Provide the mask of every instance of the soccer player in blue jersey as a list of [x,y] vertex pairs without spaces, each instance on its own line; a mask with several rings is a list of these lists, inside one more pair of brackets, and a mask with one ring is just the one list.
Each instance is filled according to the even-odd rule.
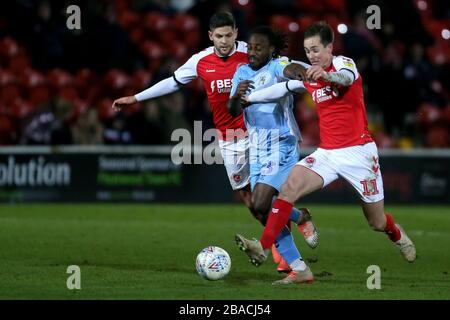
[[[261,222],[265,225],[273,199],[278,193],[293,167],[299,160],[300,155],[299,144],[301,140],[300,132],[293,114],[293,96],[286,96],[273,103],[258,103],[247,105],[241,98],[250,92],[260,90],[290,78],[298,78],[299,73],[305,72],[305,66],[297,63],[291,63],[285,58],[278,58],[285,45],[284,37],[274,32],[271,28],[263,26],[251,31],[247,45],[249,63],[238,67],[232,81],[233,85],[228,104],[228,108],[231,114],[238,114],[243,109],[244,119],[250,138],[250,182],[252,190],[252,201],[255,209],[261,218]],[[289,265],[290,270],[287,277],[274,282],[274,284],[309,283],[314,281],[313,274],[302,258],[295,244],[289,227],[286,225],[274,243],[280,254]],[[289,220],[298,223],[302,214],[309,215],[308,211],[293,208]],[[245,247],[237,234],[236,240],[241,249],[245,251]],[[316,227],[311,223],[313,228],[312,233],[317,241],[318,233]]]

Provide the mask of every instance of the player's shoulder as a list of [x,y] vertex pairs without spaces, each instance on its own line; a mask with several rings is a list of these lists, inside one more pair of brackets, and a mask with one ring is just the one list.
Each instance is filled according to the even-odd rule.
[[211,47],[208,47],[203,50],[196,53],[191,56],[190,60],[199,61],[213,54],[214,54],[214,46],[209,46]]
[[281,56],[276,58],[271,61],[272,62],[276,64],[285,65],[287,65],[291,63],[291,59],[289,57],[285,56]]
[[355,68],[356,70],[356,65],[353,59],[349,57],[341,55],[337,56],[334,56],[332,62],[336,69],[347,68],[351,68],[351,69]]
[[250,70],[251,69],[248,63],[247,63],[242,62],[238,64],[236,68],[236,73],[239,72],[246,72]]

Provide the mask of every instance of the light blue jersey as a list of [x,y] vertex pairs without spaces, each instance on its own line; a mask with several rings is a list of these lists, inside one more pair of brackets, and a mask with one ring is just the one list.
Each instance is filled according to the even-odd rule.
[[[258,182],[270,185],[279,191],[293,167],[299,160],[300,155],[299,148],[299,143],[301,139],[300,132],[293,113],[293,96],[289,95],[271,103],[254,103],[244,109],[244,120],[249,134],[250,148],[250,179],[252,190]],[[240,82],[247,80],[253,80],[254,91],[260,90],[286,80],[283,74],[284,68],[290,63],[284,59],[272,59],[268,64],[256,71],[250,68],[249,64],[240,66],[233,77],[233,84],[230,96],[234,95]]]
[[[267,129],[277,129],[280,137],[290,135],[297,137],[300,141],[300,133],[293,114],[293,96],[289,95],[276,102],[270,103],[255,103],[244,109],[244,118],[246,127],[249,132],[254,131],[258,131],[267,132]],[[252,80],[254,88],[252,91],[260,90],[271,86],[276,83],[289,80],[283,76],[283,70],[290,63],[285,59],[272,59],[267,65],[256,71],[250,68],[248,64],[240,66],[237,70],[232,81],[233,84],[230,96],[234,95],[240,82],[246,80]]]

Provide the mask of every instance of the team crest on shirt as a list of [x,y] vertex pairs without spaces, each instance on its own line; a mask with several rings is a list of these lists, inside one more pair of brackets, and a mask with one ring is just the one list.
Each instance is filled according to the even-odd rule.
[[263,72],[259,74],[258,74],[254,80],[255,83],[257,87],[263,86],[270,82],[272,79],[272,75],[268,72]]
[[233,174],[233,178],[234,182],[239,183],[241,180],[241,175],[237,174]]
[[316,158],[312,157],[308,156],[310,157],[306,157],[304,161],[305,162],[307,167],[311,168],[314,164],[316,160],[314,159]]

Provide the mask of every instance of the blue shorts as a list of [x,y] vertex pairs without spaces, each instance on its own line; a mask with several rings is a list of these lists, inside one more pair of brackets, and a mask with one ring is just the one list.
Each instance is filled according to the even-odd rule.
[[253,190],[257,183],[263,183],[272,186],[278,191],[280,191],[282,185],[287,179],[291,171],[300,158],[300,150],[297,138],[294,136],[288,136],[284,137],[281,137],[279,142],[276,146],[272,146],[269,150],[262,151],[257,148],[250,148],[250,177],[251,189]]

